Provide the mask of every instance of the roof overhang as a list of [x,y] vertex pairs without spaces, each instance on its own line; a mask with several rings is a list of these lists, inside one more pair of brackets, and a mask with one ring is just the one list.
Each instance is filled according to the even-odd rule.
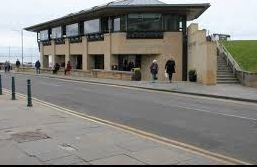
[[83,11],[77,12],[79,13],[72,14],[56,19],[46,22],[29,27],[25,28],[25,30],[35,32],[39,32],[39,31],[58,26],[70,24],[82,21],[87,20],[93,19],[101,17],[106,17],[125,14],[132,13],[138,13],[139,10],[141,14],[142,13],[146,13],[150,12],[159,13],[166,13],[175,14],[183,16],[187,16],[187,21],[190,21],[196,19],[200,16],[210,7],[210,3],[207,3],[203,4],[183,4],[165,5],[167,4],[159,5],[142,5],[120,6],[110,6],[96,7],[89,10]]

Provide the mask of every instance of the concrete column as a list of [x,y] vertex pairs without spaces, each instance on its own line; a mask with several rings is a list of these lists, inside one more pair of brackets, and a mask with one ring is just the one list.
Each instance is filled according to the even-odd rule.
[[56,52],[56,47],[55,42],[53,39],[51,42],[51,52],[53,57],[52,62],[53,63],[52,66],[54,66],[54,65],[56,61],[55,62]]
[[40,61],[42,65],[43,68],[46,68],[45,63],[46,63],[44,59],[44,47],[42,42],[40,42]]
[[104,60],[104,70],[111,70],[112,63],[112,59],[111,46],[111,34],[105,34],[104,37],[105,43],[106,49],[105,47]]
[[82,40],[83,49],[82,60],[82,70],[85,71],[89,70],[88,63],[88,42],[86,37],[83,37]]
[[65,41],[65,65],[67,66],[68,61],[70,61],[70,43],[68,38],[66,38]]

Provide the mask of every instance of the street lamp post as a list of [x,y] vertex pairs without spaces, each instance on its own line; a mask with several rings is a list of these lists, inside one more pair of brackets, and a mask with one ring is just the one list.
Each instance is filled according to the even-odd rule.
[[22,68],[23,66],[23,62],[24,64],[23,59],[24,59],[23,46],[23,41],[24,43],[23,38],[23,28],[21,31],[21,42],[22,46],[21,44],[22,49],[21,47],[22,51]]
[[21,52],[22,64],[21,62],[22,66],[22,68],[24,64],[23,60],[24,62],[24,46],[23,48],[24,42],[23,33],[23,29],[19,30],[11,30],[13,31],[20,32],[21,30]]

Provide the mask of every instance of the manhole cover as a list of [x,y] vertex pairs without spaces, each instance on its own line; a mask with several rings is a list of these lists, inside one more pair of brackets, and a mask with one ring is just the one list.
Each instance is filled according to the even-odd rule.
[[20,133],[12,134],[11,137],[12,135],[11,139],[19,143],[23,143],[33,141],[35,141],[49,139],[50,137],[45,134],[41,132],[37,131],[38,132],[28,132]]

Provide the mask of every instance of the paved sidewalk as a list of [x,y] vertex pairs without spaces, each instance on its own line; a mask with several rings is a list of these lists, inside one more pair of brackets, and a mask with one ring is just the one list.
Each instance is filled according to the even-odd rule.
[[133,165],[161,164],[165,165],[182,164],[198,165],[199,164],[209,165],[216,164],[222,164],[223,162],[216,161],[175,147],[158,143],[123,131],[118,129],[70,115],[51,108],[46,107],[35,103],[33,108],[27,108],[24,99],[19,99],[15,101],[11,101],[10,96],[4,95],[0,97],[0,164],[3,165],[67,165],[109,165],[114,164],[119,165],[135,164]]
[[[257,89],[255,88],[246,87],[238,84],[230,84],[232,85],[222,84],[214,86],[207,86],[200,84],[196,83],[184,82],[175,82],[171,84],[167,82],[161,82],[153,83],[146,81],[134,82],[136,81],[129,81],[113,80],[107,79],[89,78],[81,77],[52,75],[48,74],[41,74],[40,76],[59,78],[63,79],[83,81],[90,82],[107,84],[111,84],[123,86],[127,86],[148,89],[155,90],[168,91],[176,93],[180,93],[187,94],[205,96],[219,98],[235,100],[252,102],[256,102],[257,104]],[[32,74],[26,73],[29,75],[34,75]],[[25,73],[20,73],[23,74],[27,74]]]

